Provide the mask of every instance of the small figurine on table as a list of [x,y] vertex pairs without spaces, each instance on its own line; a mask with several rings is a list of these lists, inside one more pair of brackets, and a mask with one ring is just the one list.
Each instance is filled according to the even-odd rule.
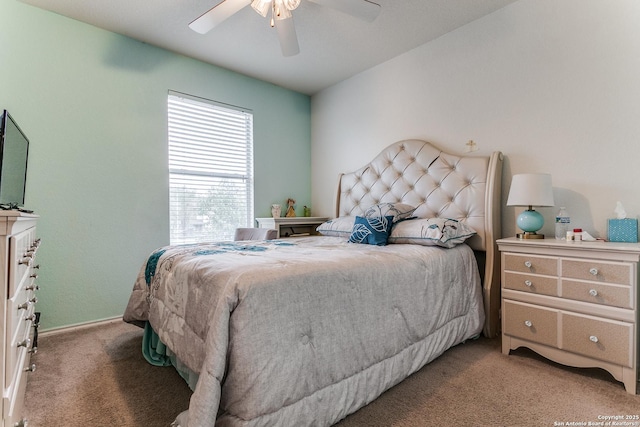
[[288,207],[286,212],[285,217],[296,217],[295,209],[294,208],[295,200],[290,198],[287,201]]

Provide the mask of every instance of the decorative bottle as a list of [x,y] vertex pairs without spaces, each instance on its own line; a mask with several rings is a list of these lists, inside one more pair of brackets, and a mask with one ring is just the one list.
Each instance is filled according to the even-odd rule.
[[566,238],[566,233],[570,228],[570,217],[565,207],[561,207],[555,219],[555,238],[559,240]]

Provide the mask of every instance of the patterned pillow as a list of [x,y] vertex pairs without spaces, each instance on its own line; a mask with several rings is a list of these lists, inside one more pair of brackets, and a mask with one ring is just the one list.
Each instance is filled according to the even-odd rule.
[[355,221],[355,216],[346,216],[328,220],[316,228],[316,230],[320,234],[328,236],[349,237],[353,229]]
[[399,203],[379,203],[368,208],[364,213],[364,217],[369,218],[376,217],[393,216],[393,224],[410,217],[416,209],[415,207],[405,204]]
[[389,243],[406,243],[430,246],[432,245],[450,248],[462,243],[477,232],[464,223],[453,219],[441,218],[431,218],[429,219],[417,219],[400,222],[394,226],[391,234],[388,240]]
[[365,218],[364,217],[356,216],[352,232],[349,238],[349,242],[382,246],[386,245],[393,225],[393,216],[389,216]]

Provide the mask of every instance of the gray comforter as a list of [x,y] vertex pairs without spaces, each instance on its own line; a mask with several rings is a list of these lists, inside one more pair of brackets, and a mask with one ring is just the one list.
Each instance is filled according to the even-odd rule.
[[464,244],[451,249],[397,244],[378,246],[351,244],[338,237],[312,237],[262,242],[228,242],[163,248],[155,252],[141,269],[124,316],[125,321],[136,323],[148,321],[163,341],[187,367],[200,375],[187,413],[180,415],[181,427],[230,426],[328,426],[365,405],[452,346],[481,333],[484,318],[480,280],[473,252]]

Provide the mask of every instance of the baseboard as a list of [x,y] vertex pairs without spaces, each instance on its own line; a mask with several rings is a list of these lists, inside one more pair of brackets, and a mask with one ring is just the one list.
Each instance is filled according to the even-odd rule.
[[39,335],[42,337],[68,332],[75,331],[79,330],[112,323],[117,321],[122,322],[122,316],[117,316],[115,317],[98,320],[81,323],[48,329],[43,330],[39,330]]

